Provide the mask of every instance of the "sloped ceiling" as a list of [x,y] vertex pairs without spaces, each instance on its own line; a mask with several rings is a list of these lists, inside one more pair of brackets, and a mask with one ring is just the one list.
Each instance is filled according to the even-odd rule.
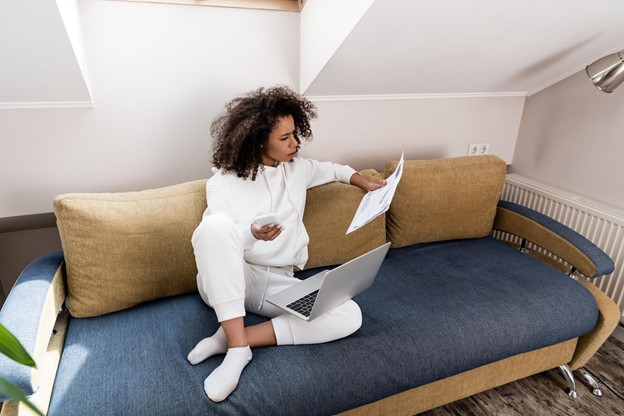
[[[429,2],[418,0],[374,0],[352,30],[339,35],[344,38],[334,41],[338,46],[334,53],[325,54],[320,62],[314,62],[314,70],[301,89],[309,96],[421,95],[452,94],[531,95],[581,70],[590,63],[606,54],[624,48],[624,0],[598,0],[591,2],[576,0],[528,0],[518,1],[482,0],[472,1],[440,0]],[[77,0],[35,0],[27,2],[13,1],[0,1],[0,48],[4,61],[0,68],[0,106],[24,103],[91,103],[91,98],[84,68],[57,6],[76,4]],[[336,0],[308,0],[307,8],[322,1],[330,14]],[[358,6],[362,0],[341,0],[342,9]],[[323,30],[322,18],[316,31]]]
[[2,65],[0,65],[0,108],[7,107],[58,105],[88,105],[92,102],[89,89],[76,54],[76,45],[73,44],[59,8],[63,6],[70,9],[76,6],[76,0],[47,0],[13,1],[0,1],[0,51],[2,55]]
[[624,3],[620,0],[599,0],[591,2],[576,0],[529,0],[517,1],[483,0],[473,1],[439,0],[430,2],[409,0],[376,0],[304,92],[311,96],[325,96],[395,94],[496,94],[531,95],[581,70],[590,63],[604,55],[624,48]]

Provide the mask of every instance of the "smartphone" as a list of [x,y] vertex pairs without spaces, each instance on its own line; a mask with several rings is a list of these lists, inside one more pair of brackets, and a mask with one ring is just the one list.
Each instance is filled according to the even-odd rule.
[[263,226],[269,224],[279,225],[280,223],[279,219],[277,217],[274,213],[267,213],[269,214],[262,215],[256,218],[255,222],[261,226]]

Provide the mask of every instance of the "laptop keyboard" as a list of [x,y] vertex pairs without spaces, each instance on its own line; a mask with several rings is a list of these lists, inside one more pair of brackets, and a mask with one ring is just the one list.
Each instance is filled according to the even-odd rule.
[[287,305],[287,307],[297,312],[306,317],[309,317],[311,311],[316,299],[319,290],[310,293]]

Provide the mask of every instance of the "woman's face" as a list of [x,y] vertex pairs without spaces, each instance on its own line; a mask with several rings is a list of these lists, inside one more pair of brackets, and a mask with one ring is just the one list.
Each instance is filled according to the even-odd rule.
[[294,135],[295,129],[294,121],[292,115],[288,115],[278,119],[278,120],[269,135],[268,141],[264,151],[263,160],[263,164],[267,166],[275,166],[277,162],[287,162],[293,159],[297,154],[299,144]]

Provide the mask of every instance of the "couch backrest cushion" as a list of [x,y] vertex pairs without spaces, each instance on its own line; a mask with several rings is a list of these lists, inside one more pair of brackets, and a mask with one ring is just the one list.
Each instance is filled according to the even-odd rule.
[[196,268],[191,241],[192,233],[199,223],[206,206],[205,179],[167,187],[137,192],[64,194],[55,198],[54,207],[66,262],[68,291],[66,303],[71,314],[76,317],[89,317],[125,309],[141,302],[196,290]]
[[[387,226],[388,240],[392,242],[393,247],[403,247],[411,244],[456,239],[483,237],[491,232],[506,173],[506,162],[494,155],[462,157],[436,160],[415,160],[405,161],[403,174],[387,215]],[[396,169],[397,161],[386,163],[383,177],[388,177]]]
[[[324,185],[309,189],[307,197],[304,218],[304,223],[311,240],[308,247],[309,259],[305,267],[306,269],[343,263],[385,243],[386,239],[384,214],[357,230],[347,235],[345,234],[365,193],[357,187],[337,182]],[[381,178],[380,174],[374,170],[370,169],[360,172],[364,176],[370,178]]]

